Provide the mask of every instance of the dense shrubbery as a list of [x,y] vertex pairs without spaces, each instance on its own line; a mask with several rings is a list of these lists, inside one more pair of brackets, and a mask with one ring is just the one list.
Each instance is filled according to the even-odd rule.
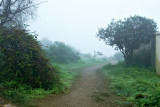
[[52,44],[47,48],[45,48],[45,52],[47,57],[53,62],[58,63],[63,63],[74,62],[80,59],[79,54],[79,52],[78,52],[69,46],[64,44],[65,43],[59,42],[55,42]]
[[29,33],[25,30],[17,30],[13,28],[14,29],[4,29],[0,31],[0,78],[0,83],[3,83],[11,81],[15,81],[22,84],[25,84],[33,88],[39,88],[50,89],[57,85],[57,84],[59,81],[58,73],[57,72],[49,63],[48,59],[43,56],[42,51],[38,41],[35,38],[35,36]]
[[152,59],[153,61],[151,54],[151,49],[149,48],[141,48],[143,49],[139,50],[140,51],[134,54],[133,55],[131,62],[132,60],[131,64],[132,62],[132,65],[139,66],[146,66],[147,67],[152,66]]
[[120,63],[116,65],[113,65],[111,64],[104,66],[103,71],[106,75],[111,76],[112,80],[111,86],[116,94],[127,97],[127,101],[134,103],[141,107],[144,106],[156,106],[156,107],[160,105],[160,76],[154,72],[151,72],[154,70],[151,68],[146,68],[132,67],[128,67],[124,66],[124,63]]
[[[153,66],[152,61],[153,63],[152,59],[153,60],[151,47],[142,47],[142,48],[138,50],[135,52],[134,53],[132,57],[133,58],[129,58],[131,59],[127,61],[130,61],[130,65],[127,66],[131,66],[144,67],[149,67]],[[115,53],[114,56],[109,58],[110,60],[123,61],[124,59],[124,58],[122,53],[118,52],[119,53]]]

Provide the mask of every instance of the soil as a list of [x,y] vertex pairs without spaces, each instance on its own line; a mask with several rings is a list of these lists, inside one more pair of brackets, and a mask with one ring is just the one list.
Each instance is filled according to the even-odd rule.
[[102,72],[98,71],[103,65],[95,65],[97,66],[93,66],[85,68],[80,72],[80,75],[78,79],[74,82],[72,87],[71,90],[66,93],[64,93],[52,95],[42,99],[38,99],[31,102],[35,107],[121,107],[119,106],[125,107],[116,102],[123,100],[121,97],[117,96],[111,91],[109,87],[110,79],[106,78],[107,77],[103,75]]

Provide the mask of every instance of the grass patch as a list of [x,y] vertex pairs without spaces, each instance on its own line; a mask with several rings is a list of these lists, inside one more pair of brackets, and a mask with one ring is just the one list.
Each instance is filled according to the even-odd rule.
[[112,81],[110,85],[111,85],[111,87],[117,95],[124,96],[127,98],[127,101],[135,104],[139,106],[151,106],[158,107],[160,104],[160,75],[156,74],[152,68],[148,68],[132,67],[127,67],[122,63],[120,63],[115,65],[109,64],[103,67],[103,71],[106,75],[111,77]]
[[52,93],[56,93],[60,92],[60,88],[58,87],[56,87],[51,90],[45,90],[41,88],[32,89],[31,87],[24,84],[23,85],[15,81],[9,81],[1,84],[0,83],[1,93],[0,95],[9,100],[15,103],[23,103],[21,104],[25,103],[30,100],[36,98],[41,98]]
[[[68,69],[63,66],[65,65],[61,65],[60,70],[61,68],[60,72],[60,76],[61,86],[61,91],[64,92],[66,92],[69,88],[70,90],[70,86],[71,87],[73,82],[75,78],[76,76],[77,78],[78,72],[73,71]],[[67,66],[71,68],[69,65]]]

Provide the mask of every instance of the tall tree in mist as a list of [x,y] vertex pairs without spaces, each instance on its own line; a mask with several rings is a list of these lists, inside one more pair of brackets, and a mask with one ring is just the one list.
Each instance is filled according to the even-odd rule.
[[116,50],[120,50],[122,53],[124,57],[126,64],[129,64],[131,59],[132,59],[133,53],[134,50],[139,48],[142,45],[140,44],[145,44],[149,43],[149,41],[153,38],[154,38],[157,28],[157,25],[155,21],[151,19],[145,18],[147,17],[136,16],[132,16],[128,18],[123,19],[125,20],[120,20],[116,21],[114,20],[106,27],[108,28],[103,28],[99,29],[99,31],[97,37],[102,40],[108,45],[115,47]]

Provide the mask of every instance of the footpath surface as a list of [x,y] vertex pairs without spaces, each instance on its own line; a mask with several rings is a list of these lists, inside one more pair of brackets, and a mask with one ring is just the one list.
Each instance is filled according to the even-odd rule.
[[98,66],[93,66],[85,68],[81,71],[80,76],[74,83],[71,90],[67,93],[58,94],[49,96],[45,98],[41,99],[34,100],[32,103],[35,107],[119,107],[121,106],[114,102],[122,98],[120,98],[112,93],[108,86],[109,82],[109,80],[104,80],[105,76],[97,70],[99,69],[103,66],[101,65],[96,65]]

